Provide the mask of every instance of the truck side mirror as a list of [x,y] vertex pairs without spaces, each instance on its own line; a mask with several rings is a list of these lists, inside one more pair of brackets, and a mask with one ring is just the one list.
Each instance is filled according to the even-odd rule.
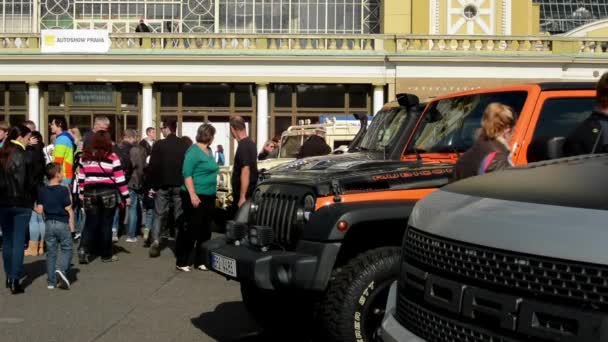
[[557,159],[562,157],[563,155],[563,148],[565,141],[565,137],[553,137],[547,141],[547,155],[548,159]]
[[368,116],[367,114],[359,113],[354,113],[353,115],[360,123],[362,127],[365,126],[367,126]]
[[396,95],[397,99],[397,103],[398,102],[400,106],[407,108],[419,106],[420,102],[418,96],[411,94],[403,93],[405,94],[398,94]]

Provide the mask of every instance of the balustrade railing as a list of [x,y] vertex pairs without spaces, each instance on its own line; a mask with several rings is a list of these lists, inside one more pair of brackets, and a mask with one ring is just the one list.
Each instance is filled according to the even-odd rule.
[[376,51],[376,37],[365,35],[361,36],[351,35],[346,36],[316,35],[229,35],[221,34],[215,35],[211,34],[203,35],[175,34],[111,34],[112,49],[122,50],[127,49],[181,50],[334,50],[338,51],[359,50]]
[[39,50],[39,41],[40,35],[36,34],[4,34],[0,33],[0,54],[4,50]]
[[504,36],[396,36],[396,51],[400,53],[404,53],[416,51],[431,52],[453,52],[478,53],[552,53],[552,42],[554,38],[546,36],[528,37]]
[[[110,35],[111,45],[110,53],[126,53],[144,50],[153,53],[169,53],[182,51],[186,53],[201,53],[217,51],[241,51],[282,53],[288,51],[299,51],[305,54],[331,54],[332,52],[350,54],[361,54],[370,53],[392,55],[443,54],[552,55],[608,56],[608,38],[576,38],[552,36],[463,36],[423,35],[284,35],[262,34],[160,34],[150,33],[142,34],[118,33]],[[40,51],[40,34],[0,34],[0,53],[17,52],[35,53]]]

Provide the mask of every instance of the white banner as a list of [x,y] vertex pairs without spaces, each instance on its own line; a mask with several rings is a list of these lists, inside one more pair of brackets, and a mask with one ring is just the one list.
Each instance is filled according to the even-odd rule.
[[108,30],[41,30],[41,53],[108,53],[111,44]]

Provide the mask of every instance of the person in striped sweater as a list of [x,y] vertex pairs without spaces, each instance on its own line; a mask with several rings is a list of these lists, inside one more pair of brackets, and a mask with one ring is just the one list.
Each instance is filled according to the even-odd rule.
[[59,164],[62,166],[63,178],[62,183],[69,186],[72,182],[74,176],[73,172],[74,166],[74,162],[75,146],[74,139],[68,130],[67,123],[64,117],[57,117],[52,120],[50,125],[52,133],[56,135],[53,153],[53,163]]
[[78,181],[80,197],[84,204],[86,216],[84,229],[82,233],[80,246],[78,250],[79,264],[88,264],[90,254],[95,254],[101,257],[102,262],[113,262],[119,259],[112,254],[112,223],[117,206],[124,204],[131,206],[124,170],[118,155],[112,152],[112,144],[109,133],[103,131],[99,131],[93,134],[90,144],[85,147],[80,163],[81,167],[78,176]]

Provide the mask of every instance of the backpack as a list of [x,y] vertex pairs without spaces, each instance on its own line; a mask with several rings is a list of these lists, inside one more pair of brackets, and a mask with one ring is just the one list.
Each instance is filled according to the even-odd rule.
[[126,182],[128,183],[133,173],[133,167],[130,156],[130,152],[134,145],[120,143],[122,144],[115,145],[115,153],[119,156],[121,164],[124,170]]

